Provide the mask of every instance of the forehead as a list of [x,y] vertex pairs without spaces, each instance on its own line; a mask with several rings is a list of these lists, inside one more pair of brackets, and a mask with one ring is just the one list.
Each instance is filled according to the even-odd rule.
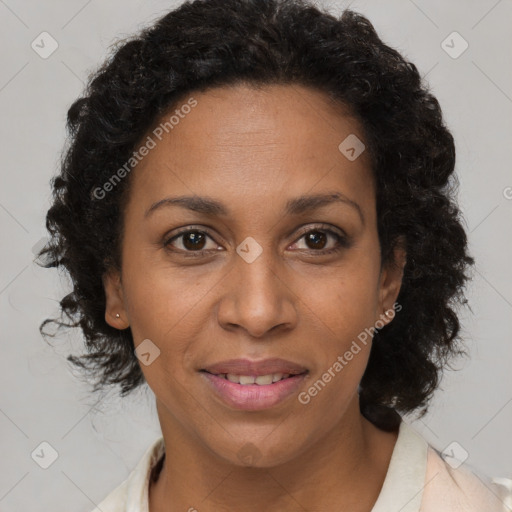
[[193,93],[185,97],[162,116],[148,134],[155,145],[133,170],[132,194],[156,201],[166,193],[175,195],[179,193],[222,196],[232,200],[243,199],[247,203],[267,201],[284,194],[299,195],[308,190],[315,192],[337,189],[345,195],[361,193],[361,187],[371,198],[371,171],[368,156],[364,151],[356,160],[350,161],[338,147],[348,138],[362,141],[364,137],[360,125],[340,103],[333,101],[322,92],[298,85],[276,85],[260,88],[244,85],[238,85]]

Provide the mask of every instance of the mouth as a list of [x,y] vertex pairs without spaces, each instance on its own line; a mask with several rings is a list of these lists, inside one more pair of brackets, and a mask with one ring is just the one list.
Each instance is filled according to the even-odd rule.
[[209,388],[217,399],[231,408],[254,411],[268,409],[283,403],[288,398],[297,392],[309,372],[306,368],[293,362],[280,359],[269,359],[259,362],[241,359],[220,362],[198,371],[204,378]]
[[[307,368],[297,363],[291,361],[278,358],[270,358],[264,360],[256,361],[248,359],[232,359],[216,363],[206,366],[201,370],[216,375],[228,375],[240,377],[267,377],[271,375],[272,379],[277,375],[276,380],[280,380],[285,375],[296,375],[308,372]],[[247,382],[251,384],[255,382]]]
[[205,370],[201,370],[203,371],[237,384],[244,385],[252,385],[254,384],[260,386],[269,385],[289,378],[295,376],[295,374],[275,373],[271,373],[263,375],[239,375],[231,373],[212,373]]

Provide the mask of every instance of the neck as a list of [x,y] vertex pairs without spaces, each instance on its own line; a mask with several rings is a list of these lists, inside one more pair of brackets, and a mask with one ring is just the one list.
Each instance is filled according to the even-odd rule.
[[330,510],[358,512],[370,512],[382,488],[398,432],[385,432],[377,428],[360,414],[358,400],[354,400],[340,422],[321,440],[312,444],[291,460],[271,467],[259,468],[236,465],[219,457],[175,421],[162,421],[163,416],[167,419],[161,405],[157,403],[167,454],[157,481],[149,487],[149,512],[172,512],[177,511],[220,512],[236,510],[251,512],[271,508],[286,512],[310,510]]

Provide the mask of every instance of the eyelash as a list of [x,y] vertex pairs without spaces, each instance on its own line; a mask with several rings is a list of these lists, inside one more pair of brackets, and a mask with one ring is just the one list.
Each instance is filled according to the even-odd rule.
[[[338,245],[334,248],[326,250],[317,250],[311,249],[305,251],[323,256],[337,253],[344,249],[350,247],[350,242],[349,238],[323,226],[316,226],[306,228],[299,233],[299,236],[294,243],[298,242],[302,238],[306,235],[312,232],[318,232],[333,236],[335,238]],[[166,250],[173,253],[181,253],[187,257],[200,257],[208,252],[212,252],[212,250],[206,250],[190,251],[178,249],[178,250],[170,248],[171,243],[178,238],[190,233],[198,233],[207,235],[209,238],[213,239],[209,233],[202,228],[186,228],[164,241],[163,245]]]

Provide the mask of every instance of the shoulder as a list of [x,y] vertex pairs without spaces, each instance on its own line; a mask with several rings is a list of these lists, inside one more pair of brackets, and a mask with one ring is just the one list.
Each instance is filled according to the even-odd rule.
[[475,469],[465,465],[450,464],[443,459],[439,451],[429,445],[427,452],[427,468],[425,478],[425,484],[420,512],[509,512],[512,508],[512,480],[505,478],[490,478],[482,474]]
[[453,458],[443,457],[438,449],[428,443],[414,427],[402,421],[400,425],[399,435],[382,490],[373,512],[386,512],[395,511],[401,506],[402,512],[512,512],[512,480],[507,478],[490,478],[467,463],[461,464]]

